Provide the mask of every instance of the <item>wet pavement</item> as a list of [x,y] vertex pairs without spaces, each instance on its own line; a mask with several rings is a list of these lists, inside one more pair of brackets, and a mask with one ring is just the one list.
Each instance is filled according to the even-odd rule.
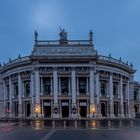
[[29,139],[36,140],[79,140],[77,139],[82,140],[140,140],[140,127],[124,129],[102,129],[51,129],[33,128],[20,128],[10,127],[12,128],[5,127],[4,129],[0,129],[0,140],[31,140]]

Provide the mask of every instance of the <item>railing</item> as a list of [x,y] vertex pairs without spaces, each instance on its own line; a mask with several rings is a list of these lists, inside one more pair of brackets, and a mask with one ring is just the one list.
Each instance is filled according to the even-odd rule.
[[66,45],[64,44],[69,45],[90,45],[93,43],[91,41],[87,40],[68,40],[65,42],[64,43],[60,41],[56,40],[48,41],[44,40],[40,40],[35,42],[36,44],[34,45],[47,45],[45,46],[54,45]]
[[99,60],[103,60],[115,63],[120,64],[131,69],[133,69],[133,67],[128,65],[128,64],[120,60],[118,60],[114,58],[105,56],[99,55]]
[[6,66],[17,63],[27,61],[29,61],[29,56],[24,56],[26,57],[21,57],[10,61],[7,63],[3,65]]

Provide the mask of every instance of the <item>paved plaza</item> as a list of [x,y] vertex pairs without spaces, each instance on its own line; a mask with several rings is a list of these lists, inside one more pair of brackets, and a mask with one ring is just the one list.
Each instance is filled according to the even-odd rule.
[[0,140],[39,140],[79,140],[77,139],[82,140],[140,140],[140,129],[139,127],[135,128],[115,129],[116,128],[108,129],[51,129],[33,128],[20,128],[12,127],[10,128],[6,125],[0,128]]

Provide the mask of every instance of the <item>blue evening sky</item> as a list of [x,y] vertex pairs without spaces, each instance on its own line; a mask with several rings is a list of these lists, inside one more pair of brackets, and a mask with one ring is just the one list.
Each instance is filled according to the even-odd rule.
[[35,28],[38,31],[40,39],[58,39],[59,27],[60,26],[64,27],[68,33],[68,39],[88,39],[88,33],[91,28],[94,33],[94,42],[95,48],[99,54],[107,55],[111,53],[113,57],[119,59],[120,56],[124,61],[133,62],[134,66],[138,71],[136,72],[135,79],[140,81],[140,55],[139,57],[140,49],[140,0],[0,0],[0,63],[7,62],[9,58],[13,59],[17,58],[18,54],[21,54],[21,56],[25,56],[30,55],[34,42],[34,32]]

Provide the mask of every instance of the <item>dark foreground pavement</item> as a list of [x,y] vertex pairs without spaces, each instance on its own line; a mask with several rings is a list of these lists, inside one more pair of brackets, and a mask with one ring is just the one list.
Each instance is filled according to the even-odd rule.
[[55,129],[51,130],[47,129],[29,129],[31,128],[24,129],[26,128],[20,129],[16,129],[2,128],[4,129],[0,129],[0,140],[140,140],[140,128],[126,129],[120,129],[122,130],[116,129],[97,129],[93,130],[81,129]]

